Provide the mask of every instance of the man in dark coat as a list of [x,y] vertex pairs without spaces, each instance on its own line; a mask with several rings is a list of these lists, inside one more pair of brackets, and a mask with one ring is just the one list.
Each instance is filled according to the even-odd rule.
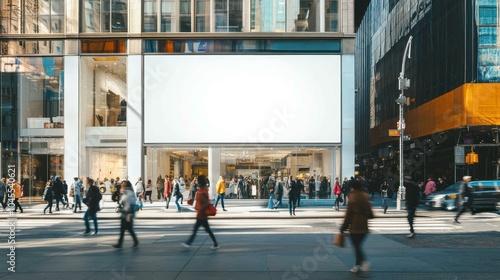
[[56,176],[53,183],[53,187],[54,197],[56,201],[56,207],[55,211],[59,211],[59,203],[61,202],[64,207],[65,205],[65,203],[62,198],[63,198],[64,191],[63,187],[63,183],[60,177],[58,176]]
[[89,217],[93,219],[94,225],[94,234],[98,234],[98,222],[96,213],[101,209],[99,204],[102,197],[98,187],[94,185],[94,180],[90,178],[87,181],[88,190],[87,195],[84,201],[88,208],[84,215],[84,218],[86,230],[83,235],[86,235],[90,233]]
[[412,180],[412,176],[405,176],[403,186],[405,187],[406,195],[406,209],[408,214],[407,217],[410,227],[410,234],[406,238],[412,238],[416,235],[414,231],[413,225],[415,214],[420,198],[420,189]]
[[289,189],[288,193],[289,203],[289,213],[291,217],[293,213],[294,217],[295,215],[295,210],[297,201],[297,197],[300,191],[299,192],[299,187],[296,181],[294,181],[292,176],[290,176],[289,181]]
[[458,219],[468,208],[473,216],[474,214],[474,210],[472,207],[473,194],[473,190],[469,183],[471,180],[471,176],[468,176],[468,175],[463,177],[463,181],[460,186],[459,188],[459,192],[457,196],[458,208],[457,213],[454,220],[454,223],[460,223]]

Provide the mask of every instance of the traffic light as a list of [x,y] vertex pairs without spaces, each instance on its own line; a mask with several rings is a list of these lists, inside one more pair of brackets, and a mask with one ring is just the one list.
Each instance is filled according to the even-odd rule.
[[465,159],[466,164],[471,164],[478,163],[478,154],[477,154],[473,151],[469,153],[466,156],[466,161]]

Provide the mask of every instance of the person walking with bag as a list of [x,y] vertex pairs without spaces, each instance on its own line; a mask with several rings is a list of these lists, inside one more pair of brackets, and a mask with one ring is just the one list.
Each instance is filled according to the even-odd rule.
[[210,203],[208,192],[207,183],[208,183],[207,179],[204,175],[200,175],[197,180],[198,182],[198,190],[196,194],[196,203],[195,208],[197,211],[197,215],[196,222],[194,226],[193,232],[188,241],[181,243],[183,247],[189,248],[194,240],[197,232],[200,226],[203,226],[211,238],[214,244],[210,249],[219,249],[219,245],[214,235],[209,226],[208,221],[208,216],[205,212]]
[[373,214],[368,195],[363,189],[362,178],[351,181],[352,192],[349,195],[349,202],[343,223],[340,229],[340,234],[344,234],[344,231],[349,230],[351,241],[354,247],[356,259],[354,267],[350,271],[353,273],[357,273],[363,271],[369,271],[371,265],[366,261],[366,257],[362,250],[362,243],[369,232],[368,225],[368,219],[373,219]]
[[[165,175],[164,190],[164,197],[166,204],[165,208],[168,209],[169,209],[169,204],[171,200],[171,197],[173,188],[172,184],[168,175]],[[175,181],[177,181],[176,178]]]
[[132,186],[131,182],[127,180],[122,180],[121,186],[124,190],[119,202],[121,206],[121,214],[120,221],[121,219],[120,230],[120,236],[117,244],[113,245],[113,247],[118,248],[122,247],[125,230],[128,230],[134,241],[133,247],[137,247],[139,243],[136,235],[133,229],[133,221],[135,214],[135,206],[137,202],[137,199]]

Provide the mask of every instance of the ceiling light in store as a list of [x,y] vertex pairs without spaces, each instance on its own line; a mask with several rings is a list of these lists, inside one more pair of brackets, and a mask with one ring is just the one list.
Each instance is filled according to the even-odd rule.
[[118,61],[120,60],[119,57],[93,57],[94,61]]

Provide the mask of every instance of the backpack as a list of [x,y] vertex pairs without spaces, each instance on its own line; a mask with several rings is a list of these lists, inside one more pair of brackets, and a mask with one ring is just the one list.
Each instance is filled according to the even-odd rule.
[[113,202],[117,202],[119,201],[119,197],[120,193],[119,190],[115,190],[112,195],[112,200]]

